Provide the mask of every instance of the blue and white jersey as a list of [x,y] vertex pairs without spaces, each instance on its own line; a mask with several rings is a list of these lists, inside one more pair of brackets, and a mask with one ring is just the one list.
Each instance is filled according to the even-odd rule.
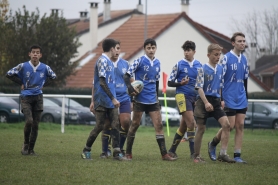
[[17,76],[21,79],[21,81],[24,86],[24,90],[21,90],[21,96],[37,95],[42,94],[42,90],[41,90],[47,79],[47,78],[54,79],[56,78],[56,75],[49,66],[41,62],[39,62],[37,66],[35,66],[30,62],[32,61],[26,61],[28,62],[21,63],[7,72],[7,75],[12,76],[16,75]]
[[158,99],[156,91],[156,81],[159,81],[160,75],[160,62],[159,60],[155,58],[152,60],[146,55],[143,56],[137,59],[130,65],[128,70],[127,73],[134,77],[135,80],[139,80],[143,82],[144,86],[143,91],[136,96],[135,96],[134,100],[137,102],[144,104],[151,104],[158,103]]
[[222,66],[224,70],[224,85],[222,93],[223,93],[223,98],[226,107],[234,109],[242,109],[247,107],[248,102],[246,97],[246,93],[244,85],[244,79],[248,79],[249,71],[248,63],[246,57],[242,54],[241,53],[238,57],[231,49],[231,51],[225,54],[223,59],[220,63]]
[[98,106],[102,106],[106,108],[114,108],[112,101],[100,85],[100,77],[104,77],[107,85],[109,88],[113,96],[116,98],[115,85],[115,81],[114,66],[108,56],[103,53],[98,59],[95,66],[94,75],[94,106],[95,110]]
[[204,92],[205,95],[216,97],[220,98],[220,89],[223,88],[223,67],[217,64],[215,67],[215,68],[208,63],[206,64],[204,64],[203,67],[198,69],[198,74],[195,87],[198,88],[202,88]]
[[195,89],[196,80],[198,73],[198,69],[202,67],[202,64],[198,61],[194,59],[192,62],[187,61],[186,59],[182,59],[177,63],[176,64],[173,68],[169,78],[168,81],[173,81],[174,83],[177,79],[177,82],[181,82],[183,78],[187,77],[185,76],[189,77],[189,81],[188,84],[182,86],[176,87],[176,94],[177,94],[181,93],[186,95],[187,96],[196,97],[197,93],[197,92]]
[[116,87],[116,95],[117,99],[120,103],[126,101],[130,101],[130,97],[127,93],[127,87],[124,81],[124,79],[123,77],[129,67],[129,65],[127,61],[123,59],[119,58],[116,62],[113,62],[114,66],[115,79]]

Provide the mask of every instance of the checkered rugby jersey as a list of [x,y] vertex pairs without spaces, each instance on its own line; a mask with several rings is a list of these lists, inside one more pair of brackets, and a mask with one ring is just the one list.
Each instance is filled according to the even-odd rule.
[[186,59],[182,59],[178,63],[177,62],[173,68],[169,78],[168,81],[173,81],[173,82],[177,80],[177,82],[181,82],[181,80],[187,76],[189,77],[189,81],[188,84],[182,86],[176,87],[176,94],[180,93],[184,94],[188,96],[196,97],[197,93],[197,92],[195,89],[196,79],[198,72],[197,70],[202,67],[202,65],[199,61],[194,59],[192,62],[187,61]]
[[114,68],[113,64],[109,58],[108,56],[103,53],[98,59],[95,66],[94,79],[94,106],[95,110],[100,105],[106,108],[114,108],[112,101],[100,85],[100,77],[104,77],[107,85],[109,88],[113,96],[116,98],[115,85],[115,79]]
[[21,63],[7,72],[7,75],[12,76],[18,76],[21,80],[21,81],[24,86],[24,90],[21,90],[21,95],[25,96],[32,95],[38,95],[43,93],[42,90],[41,90],[47,78],[54,79],[56,78],[56,75],[49,66],[41,62],[36,66],[35,66],[30,62],[32,61],[26,61],[28,62]]
[[143,82],[144,86],[143,91],[136,96],[135,96],[134,100],[137,102],[145,104],[153,104],[158,102],[158,99],[156,91],[156,81],[159,81],[160,75],[160,62],[156,57],[152,60],[146,55],[143,56],[137,59],[130,65],[128,70],[127,73],[134,77],[135,80],[139,80]]
[[126,101],[130,101],[130,97],[127,93],[127,87],[124,81],[123,77],[129,67],[129,65],[127,61],[123,59],[119,58],[116,62],[113,62],[114,66],[115,79],[116,89],[116,95],[117,99],[120,103]]
[[209,63],[202,65],[202,68],[199,68],[198,71],[198,76],[197,76],[195,88],[202,88],[205,94],[206,95],[207,95],[220,98],[220,94],[219,93],[221,88],[223,88],[223,67],[217,64],[214,69]]
[[225,54],[223,60],[219,61],[222,66],[224,70],[224,85],[222,93],[223,93],[223,98],[226,107],[234,109],[242,109],[247,107],[248,102],[246,97],[246,93],[244,85],[244,79],[248,79],[249,71],[248,63],[246,57],[242,54],[241,53],[238,57],[231,49],[231,51]]

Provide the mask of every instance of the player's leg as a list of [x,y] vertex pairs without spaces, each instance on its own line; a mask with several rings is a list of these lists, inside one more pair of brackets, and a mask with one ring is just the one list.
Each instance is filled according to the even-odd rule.
[[186,111],[184,114],[183,112],[185,120],[187,127],[187,135],[189,144],[190,154],[191,158],[193,158],[194,151],[194,147],[195,131],[195,119],[193,115],[193,111]]
[[111,154],[111,147],[109,150],[110,141],[111,143],[111,138],[110,134],[111,130],[110,123],[108,118],[106,118],[105,121],[102,132],[102,153],[100,154],[100,158],[108,158]]
[[81,155],[81,156],[83,159],[87,159],[91,160],[91,148],[97,137],[99,133],[103,130],[103,126],[105,122],[107,111],[107,109],[103,107],[100,106],[96,108],[95,114],[96,120],[96,124],[92,131],[91,131],[87,140],[86,143],[85,148],[84,146],[83,151]]
[[242,160],[241,155],[241,150],[243,138],[244,130],[244,126],[245,114],[246,110],[242,109],[241,112],[236,114],[235,119],[235,140],[234,155],[234,159],[237,161],[235,162],[246,163],[246,161]]
[[156,134],[156,138],[160,151],[161,155],[163,160],[172,161],[177,159],[170,156],[167,151],[166,146],[164,134],[162,120],[161,116],[160,107],[158,103],[150,105],[148,105],[148,111],[153,123],[155,130]]
[[124,101],[126,102],[122,102],[119,111],[120,109],[119,121],[120,119],[120,148],[123,154],[125,154],[125,150],[124,152],[123,147],[125,143],[127,137],[127,133],[130,125],[131,119],[131,102],[129,101]]
[[25,117],[24,135],[24,141],[21,152],[23,156],[24,155],[28,155],[29,154],[28,150],[29,146],[29,142],[31,130],[32,129],[33,119],[32,110],[31,101],[30,97],[26,96],[25,97],[21,97],[21,103],[22,111]]

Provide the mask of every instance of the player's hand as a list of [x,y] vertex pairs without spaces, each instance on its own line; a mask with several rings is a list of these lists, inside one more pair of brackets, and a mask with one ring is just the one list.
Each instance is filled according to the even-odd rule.
[[90,107],[90,111],[95,114],[94,103],[95,102],[91,102]]
[[221,106],[224,110],[225,104],[225,102],[223,101],[221,101]]
[[205,108],[207,112],[210,112],[214,110],[213,106],[212,106],[209,102],[205,104]]
[[132,101],[130,105],[131,109],[131,113],[133,110],[133,103]]
[[128,88],[128,92],[130,96],[136,96],[138,93],[139,92],[135,90],[131,84]]
[[189,77],[187,75],[186,77],[182,79],[180,83],[181,85],[185,85],[188,84],[189,80]]
[[112,101],[112,102],[115,107],[116,108],[120,107],[120,103],[115,97]]
[[22,83],[21,88],[21,90],[24,90],[24,85]]

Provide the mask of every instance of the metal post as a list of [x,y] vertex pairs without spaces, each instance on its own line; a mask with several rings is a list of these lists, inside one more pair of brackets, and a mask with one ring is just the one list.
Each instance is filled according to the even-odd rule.
[[62,111],[61,115],[62,113],[61,118],[61,132],[64,133],[65,118],[65,96],[63,96],[62,99]]
[[146,6],[145,4],[145,25],[144,36],[144,40],[146,40],[148,38],[147,33],[148,29],[147,22],[147,0],[145,2]]

